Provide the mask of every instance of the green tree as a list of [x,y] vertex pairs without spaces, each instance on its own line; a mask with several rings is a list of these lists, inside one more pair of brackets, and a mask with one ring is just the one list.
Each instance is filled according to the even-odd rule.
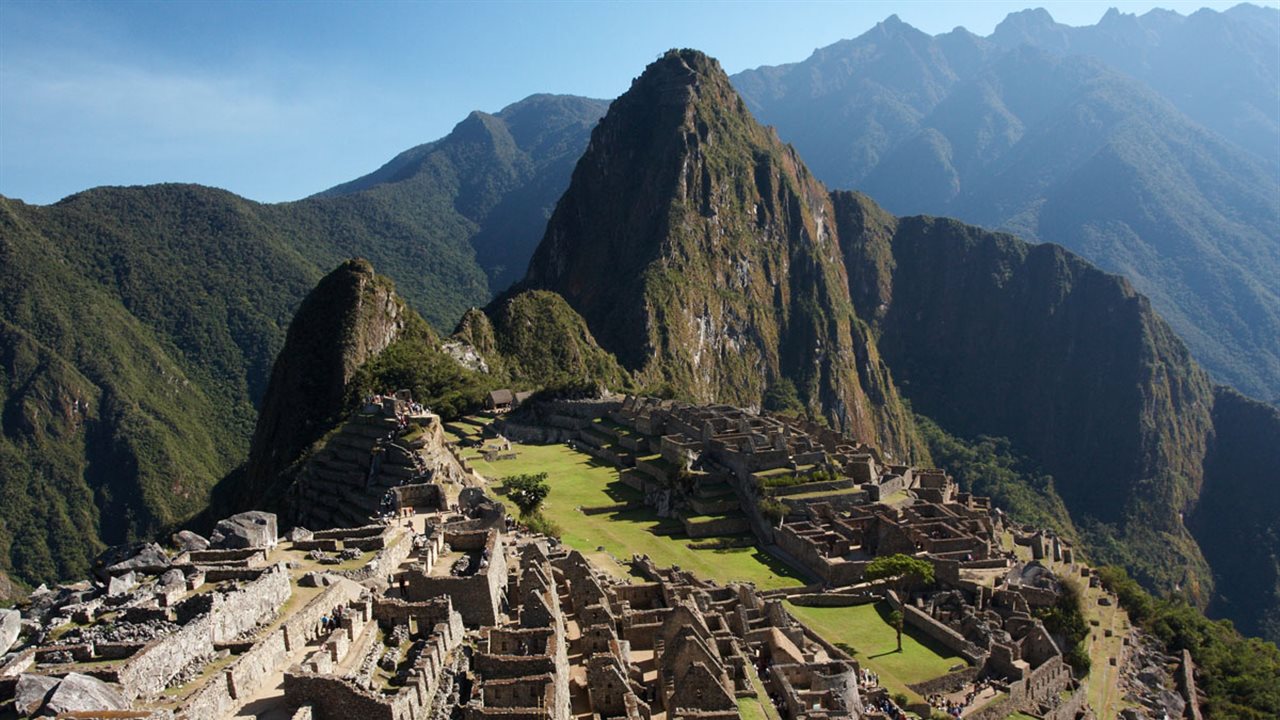
[[537,514],[543,502],[549,494],[550,487],[547,481],[548,473],[524,474],[506,477],[503,481],[507,494],[518,507],[522,518],[531,517]]
[[782,414],[795,415],[802,415],[805,411],[805,406],[801,399],[795,383],[787,378],[780,378],[767,388],[762,400],[762,405],[765,410]]
[[[899,553],[893,555],[878,557],[869,563],[864,573],[864,578],[869,581],[885,580],[889,582],[904,606],[906,602],[906,592],[913,587],[933,584],[935,576],[933,565],[924,560]],[[896,610],[891,616],[897,635],[897,651],[902,652],[902,634],[905,614]]]
[[1077,678],[1082,678],[1090,672],[1091,663],[1085,642],[1089,634],[1089,626],[1084,614],[1082,594],[1078,582],[1069,578],[1062,578],[1060,582],[1062,590],[1055,605],[1037,610],[1036,617],[1040,618],[1049,632],[1062,638],[1066,644],[1062,649],[1065,655],[1065,659],[1073,669]]

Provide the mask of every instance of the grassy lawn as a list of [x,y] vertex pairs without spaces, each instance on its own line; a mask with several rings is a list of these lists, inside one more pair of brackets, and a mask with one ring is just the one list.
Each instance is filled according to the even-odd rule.
[[888,605],[884,603],[859,605],[848,607],[804,607],[787,603],[788,611],[830,642],[847,646],[864,668],[879,674],[881,682],[891,693],[902,692],[914,700],[920,697],[906,686],[946,674],[952,666],[966,663],[963,659],[922,635],[918,635],[908,626],[903,634],[903,652],[896,652],[896,632],[886,619]]
[[804,581],[793,570],[755,547],[695,550],[689,547],[690,541],[678,520],[658,518],[649,508],[587,515],[579,511],[579,507],[598,507],[642,499],[639,493],[621,482],[618,471],[564,445],[514,445],[517,459],[487,462],[480,458],[471,460],[475,470],[495,483],[510,475],[544,472],[548,473],[551,492],[542,509],[543,514],[561,527],[563,542],[588,554],[596,554],[599,547],[625,561],[634,553],[646,554],[660,566],[675,565],[717,582],[749,581],[764,589],[801,585]]

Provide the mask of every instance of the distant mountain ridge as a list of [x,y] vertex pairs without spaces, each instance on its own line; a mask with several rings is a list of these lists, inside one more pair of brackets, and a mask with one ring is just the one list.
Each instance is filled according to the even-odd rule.
[[604,113],[610,102],[565,95],[534,95],[493,114],[474,111],[444,138],[406,150],[370,174],[320,193],[314,198],[334,198],[361,193],[397,205],[411,203],[432,207],[461,233],[465,233],[481,268],[486,272],[491,293],[501,292],[522,276],[551,211],[567,184],[574,164],[585,147],[591,129]]
[[[1070,28],[1055,24],[1044,10],[1013,14],[987,39],[961,29],[931,37],[892,17],[861,36],[817,50],[804,62],[741,72],[732,79],[754,113],[811,160],[816,175],[833,186],[865,191],[895,213],[946,215],[1073,249],[1108,270],[1126,275],[1153,302],[1216,377],[1268,400],[1280,396],[1280,203],[1280,103],[1275,58],[1280,56],[1280,10],[1241,6],[1223,13],[1200,11],[1187,18],[1158,10],[1138,18],[1111,12],[1096,27]],[[1179,77],[1189,78],[1181,93],[1172,90]],[[1238,103],[1223,99],[1234,89]]]
[[[205,511],[215,486],[244,462],[261,400],[295,308],[322,275],[351,256],[365,256],[396,281],[400,294],[438,330],[449,331],[468,308],[486,304],[504,273],[521,272],[605,102],[564,96],[533,96],[492,115],[475,112],[446,137],[405,153],[379,172],[312,198],[268,206],[217,189],[178,184],[90,189],[45,207],[0,197],[0,405],[3,409],[0,440],[0,566],[30,584],[84,575],[101,545],[148,537]],[[232,496],[252,491],[243,478],[234,478]],[[503,261],[498,251],[509,241],[515,262]]]

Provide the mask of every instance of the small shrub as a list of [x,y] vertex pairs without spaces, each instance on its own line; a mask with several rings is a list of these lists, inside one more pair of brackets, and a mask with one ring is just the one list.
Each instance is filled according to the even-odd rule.
[[535,513],[522,517],[521,522],[528,530],[558,539],[561,537],[562,530],[560,526],[540,513]]
[[786,504],[771,498],[761,498],[757,504],[757,508],[763,517],[774,523],[781,521],[789,513],[789,509]]

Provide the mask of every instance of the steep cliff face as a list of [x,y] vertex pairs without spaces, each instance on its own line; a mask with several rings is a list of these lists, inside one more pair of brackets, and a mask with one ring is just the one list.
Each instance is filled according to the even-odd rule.
[[716,61],[696,51],[672,51],[650,66],[614,104],[595,132],[532,260],[522,287],[555,290],[583,317],[600,344],[649,387],[664,387],[693,399],[759,406],[768,388],[786,379],[795,384],[808,409],[902,457],[917,451],[916,435],[870,337],[850,304],[828,195],[790,148],[753,120]]
[[1241,630],[1280,643],[1280,441],[1280,410],[1245,397],[1223,386],[1215,389],[1212,414],[1214,429],[1206,455],[1203,492],[1187,522],[1212,567],[1218,592],[1209,609],[1214,615],[1230,617]]
[[368,261],[357,259],[345,262],[320,281],[303,302],[289,328],[285,344],[276,360],[251,445],[243,499],[259,499],[270,493],[278,474],[336,422],[348,398],[348,385],[360,367],[396,341],[414,318],[386,278],[376,275]]
[[912,406],[951,431],[971,437],[983,434],[1005,436],[1054,476],[1056,488],[1102,559],[1124,562],[1149,584],[1184,587],[1205,602],[1211,597],[1209,568],[1181,519],[1200,497],[1213,403],[1212,385],[1167,325],[1122,278],[1104,273],[1058,246],[1027,243],[950,220],[922,217],[892,219],[864,196],[838,192],[836,204],[853,298],[860,316],[870,318],[884,356]]

